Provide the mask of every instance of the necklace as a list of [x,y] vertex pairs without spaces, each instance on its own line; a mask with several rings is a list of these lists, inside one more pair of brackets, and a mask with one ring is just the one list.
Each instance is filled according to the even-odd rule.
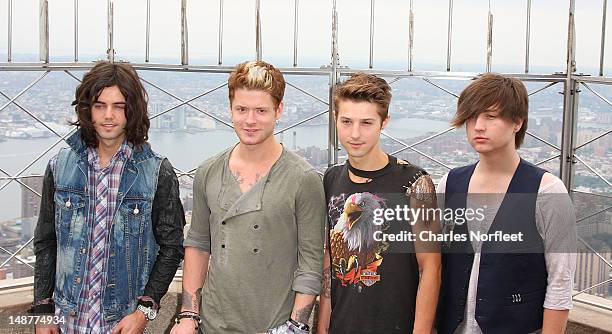
[[388,155],[389,162],[382,169],[371,171],[367,171],[358,169],[350,164],[350,160],[347,160],[347,166],[351,173],[359,177],[366,178],[371,180],[385,175],[391,172],[393,164],[397,162],[396,158],[392,156]]

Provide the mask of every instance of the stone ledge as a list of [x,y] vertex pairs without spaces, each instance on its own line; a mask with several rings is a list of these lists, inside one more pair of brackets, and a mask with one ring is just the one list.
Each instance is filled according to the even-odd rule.
[[[582,294],[574,298],[574,307],[570,312],[569,316],[568,333],[575,333],[580,334],[584,333],[595,334],[612,333],[612,301],[610,300],[595,296],[586,294]],[[602,307],[595,306],[597,305]]]
[[[574,307],[570,312],[568,325],[566,333],[573,334],[612,334],[612,301],[591,295],[583,294],[575,298]],[[23,314],[28,307],[33,297],[32,292],[32,278],[13,280],[9,286],[7,281],[0,285],[0,334],[10,334],[33,333],[33,329],[27,326],[17,327],[7,325],[7,320],[10,315]],[[156,320],[149,324],[149,332],[153,334],[168,333],[172,325],[172,318],[179,308],[181,288],[181,277],[177,276],[171,285],[168,293],[162,300],[161,310]],[[311,318],[311,326],[315,323],[314,315],[317,309],[317,304]],[[606,308],[594,306],[600,305]]]

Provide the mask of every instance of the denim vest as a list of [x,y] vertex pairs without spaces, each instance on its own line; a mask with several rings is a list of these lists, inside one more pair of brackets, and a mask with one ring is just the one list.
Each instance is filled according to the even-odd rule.
[[[518,167],[509,185],[507,193],[488,232],[524,233],[524,240],[510,245],[491,241],[483,242],[480,265],[476,301],[475,318],[483,333],[501,333],[506,334],[530,333],[542,327],[543,317],[543,306],[547,285],[547,272],[544,254],[544,244],[535,224],[535,208],[540,181],[545,171],[521,159]],[[451,242],[442,257],[442,283],[437,315],[438,321],[438,333],[451,334],[464,319],[470,276],[475,254],[470,241]],[[454,209],[465,208],[469,182],[476,164],[450,170],[447,180],[445,195],[445,207]],[[461,234],[468,234],[467,224],[455,225],[454,232]]]
[[[137,304],[137,297],[142,295],[156,259],[159,248],[153,233],[152,218],[152,206],[157,186],[158,174],[163,158],[152,151],[147,143],[133,149],[132,156],[125,162],[118,191],[116,209],[108,236],[109,257],[107,261],[107,280],[102,294],[103,316],[107,322],[116,321],[135,311]],[[87,221],[90,196],[87,190],[88,180],[87,148],[78,131],[67,140],[70,147],[60,150],[54,174],[55,190],[54,196],[55,206],[55,222],[57,242],[57,260],[54,303],[65,315],[76,315],[78,301],[87,273],[87,264],[91,223]]]

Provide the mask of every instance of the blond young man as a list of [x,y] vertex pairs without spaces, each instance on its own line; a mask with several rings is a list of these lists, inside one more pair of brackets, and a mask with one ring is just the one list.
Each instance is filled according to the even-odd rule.
[[468,142],[479,155],[479,162],[470,165],[453,169],[442,178],[438,186],[438,193],[444,193],[444,206],[453,210],[484,209],[483,219],[469,219],[464,222],[450,221],[445,224],[445,230],[456,235],[490,234],[501,233],[506,236],[521,235],[520,239],[482,240],[475,238],[449,242],[443,256],[442,288],[439,302],[437,326],[440,334],[461,333],[563,333],[572,304],[571,298],[576,259],[575,253],[576,243],[575,216],[571,202],[563,183],[557,177],[521,159],[517,151],[523,142],[527,128],[528,114],[528,93],[520,80],[495,74],[486,74],[472,82],[461,94],[453,124],[457,127],[465,125]]
[[281,72],[264,61],[251,61],[237,65],[228,80],[231,118],[240,143],[203,162],[197,170],[194,181],[194,205],[192,223],[184,244],[186,248],[183,282],[182,310],[178,315],[172,333],[194,333],[199,325],[206,334],[225,333],[308,333],[307,323],[321,284],[324,237],[325,207],[322,183],[317,171],[300,157],[284,148],[273,136],[275,124],[282,114],[285,83]]
[[440,255],[435,247],[418,242],[406,241],[397,242],[381,241],[382,236],[408,232],[416,234],[427,229],[435,229],[432,221],[419,220],[408,224],[397,217],[381,221],[380,210],[397,208],[435,208],[435,191],[431,178],[423,169],[389,155],[382,150],[380,142],[381,132],[390,120],[388,110],[391,98],[391,89],[385,80],[372,75],[356,74],[338,86],[334,93],[335,118],[338,137],[349,157],[344,164],[331,167],[325,173],[324,184],[328,209],[328,241],[324,259],[324,280],[320,300],[318,333],[431,333],[433,325],[440,281]]

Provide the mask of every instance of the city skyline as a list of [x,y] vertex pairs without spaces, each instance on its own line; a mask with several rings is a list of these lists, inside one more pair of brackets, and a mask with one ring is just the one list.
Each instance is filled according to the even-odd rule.
[[[383,148],[390,153],[404,148],[398,141],[408,144],[422,140],[443,129],[455,112],[456,98],[419,78],[405,78],[392,84],[391,127],[382,142]],[[152,121],[151,141],[184,172],[189,172],[204,156],[202,146],[218,151],[236,141],[232,129],[189,106],[181,106]],[[0,174],[0,187],[58,139],[15,104],[9,104],[0,114],[0,167],[10,175]],[[549,74],[566,71],[568,5],[551,0],[533,1],[530,73]],[[528,161],[537,162],[553,158],[542,166],[558,175],[560,164],[554,146],[560,147],[563,124],[563,83],[545,89],[531,97],[529,131],[550,143],[548,145],[528,135],[520,152]],[[481,72],[485,71],[487,0],[455,1],[452,59],[452,71]],[[447,0],[415,1],[414,71],[446,71]],[[376,1],[374,52],[374,69],[407,70],[408,1]],[[65,124],[74,116],[71,104],[78,81],[62,72],[53,71],[16,101],[60,134],[64,134],[71,128]],[[522,73],[525,59],[525,3],[492,1],[494,20],[493,71]],[[317,67],[329,65],[331,44],[331,0],[300,1],[298,67]],[[340,65],[355,69],[368,69],[369,43],[369,1],[338,0]],[[280,67],[292,67],[293,27],[293,1],[262,0],[262,57]],[[255,58],[254,1],[228,0],[225,8],[223,66]],[[218,2],[189,1],[188,10],[190,65],[217,65]],[[115,59],[144,64],[144,24],[146,0],[131,1],[115,0]],[[180,64],[180,1],[154,1],[152,5],[151,63]],[[14,181],[0,192],[0,198],[17,197],[13,208],[22,217],[0,217],[0,245],[13,253],[29,240],[36,222],[35,195]],[[601,1],[579,1],[576,7],[577,73],[595,74],[598,70],[601,27]],[[106,58],[106,1],[80,1],[79,42],[79,61],[85,63]],[[327,140],[328,114],[324,114],[283,134],[283,142],[323,172],[328,163]],[[38,63],[38,1],[13,1],[13,62],[30,61]],[[186,100],[227,81],[227,74],[163,72],[141,70],[140,76]],[[604,134],[612,126],[612,108],[588,89],[581,89],[577,113],[576,146]],[[50,62],[73,62],[72,0],[50,0]],[[582,218],[610,206],[610,187],[578,161],[575,174],[574,197],[578,216]],[[477,156],[466,143],[463,129],[458,129],[416,146],[419,150],[452,167],[476,161]],[[325,111],[328,106],[288,85],[285,101],[286,110],[279,129]],[[612,136],[607,135],[575,152],[609,181],[612,174]],[[596,256],[583,256],[574,287],[580,290],[612,276]],[[224,121],[229,122],[227,87],[191,102],[194,106]],[[612,213],[608,210],[586,219],[579,224],[579,235],[590,241],[593,236],[609,237],[612,230]],[[43,73],[0,71],[0,90],[11,98]],[[328,102],[329,76],[286,75],[286,80]],[[436,181],[446,172],[446,168],[411,150],[405,150],[396,156],[425,167]],[[150,111],[154,115],[176,105],[180,102],[146,83],[151,100]],[[14,259],[0,270],[0,279],[33,275],[28,265]],[[0,63],[5,62],[7,51],[7,13],[0,10]],[[181,196],[188,216],[192,202],[191,177],[181,174]],[[459,94],[470,81],[430,79],[455,94]],[[23,173],[41,175],[48,160],[61,147],[61,143]],[[611,34],[607,34],[604,70],[607,74],[612,63]],[[612,86],[589,84],[595,91],[609,99],[612,95]],[[31,244],[18,254],[25,263],[33,264]],[[529,92],[545,88],[548,82],[525,82]],[[612,296],[612,283],[590,293]],[[580,191],[602,194],[607,197],[576,198]],[[22,133],[40,136],[36,139],[18,139]],[[415,122],[423,131],[416,134],[410,127]],[[7,210],[10,199],[3,201],[3,212]],[[0,0],[0,9],[7,6],[7,0]],[[84,71],[71,71],[79,79]],[[9,100],[0,95],[0,106]],[[0,263],[9,257],[0,252]],[[602,252],[609,260],[611,252]]]

